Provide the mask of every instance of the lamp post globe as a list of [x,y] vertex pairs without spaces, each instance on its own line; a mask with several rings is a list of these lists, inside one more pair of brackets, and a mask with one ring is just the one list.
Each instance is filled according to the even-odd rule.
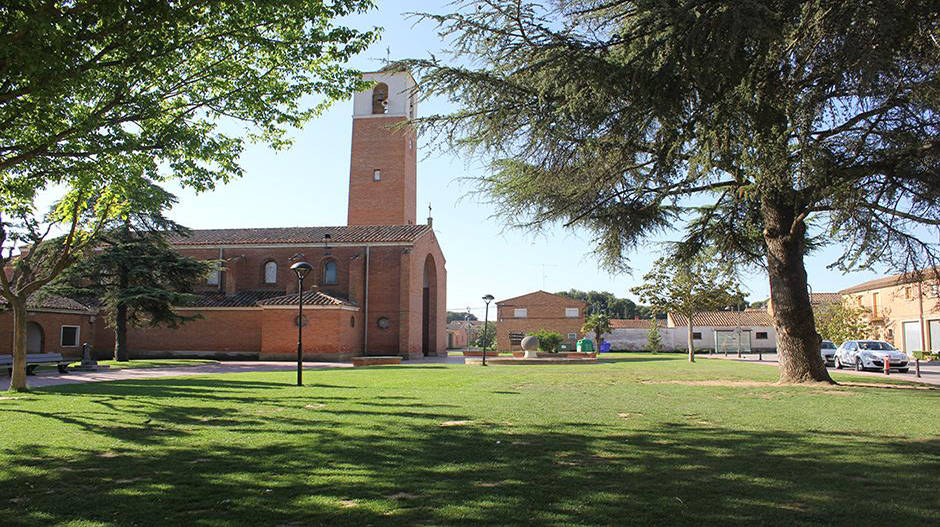
[[304,290],[303,283],[305,278],[313,269],[312,265],[306,262],[301,261],[294,264],[289,268],[298,277],[298,313],[297,322],[298,330],[297,353],[297,386],[302,386],[302,365],[303,357],[302,352],[303,346],[302,342],[303,328],[303,298]]
[[490,293],[482,297],[486,307],[485,312],[485,317],[483,335],[482,365],[486,367],[486,355],[488,340],[488,312],[489,304],[495,299]]

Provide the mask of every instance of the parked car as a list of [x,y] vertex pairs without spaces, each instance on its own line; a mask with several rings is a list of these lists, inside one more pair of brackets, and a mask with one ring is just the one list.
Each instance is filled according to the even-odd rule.
[[869,369],[883,370],[885,357],[889,360],[890,369],[903,373],[908,372],[910,360],[908,356],[887,342],[875,340],[850,340],[845,342],[836,350],[835,361],[835,367],[839,369],[846,367],[853,367],[860,372]]
[[821,344],[821,348],[820,352],[824,362],[826,366],[835,366],[835,356],[837,348],[835,344],[831,341],[827,340],[823,340]]

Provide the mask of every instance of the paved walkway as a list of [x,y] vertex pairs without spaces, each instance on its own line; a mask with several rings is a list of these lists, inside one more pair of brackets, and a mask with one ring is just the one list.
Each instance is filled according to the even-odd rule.
[[[174,377],[229,373],[284,371],[296,371],[296,363],[287,361],[225,361],[217,363],[203,364],[197,366],[109,369],[93,372],[72,371],[63,375],[53,370],[40,372],[33,376],[28,377],[29,388],[37,388],[69,384]],[[426,358],[408,360],[403,364],[464,364],[464,357],[424,357]],[[353,367],[351,362],[303,362],[304,370],[315,369],[344,368]],[[0,392],[9,388],[10,376],[0,373]]]
[[[912,362],[909,373],[892,372],[890,376],[878,372],[870,371],[860,372],[850,369],[837,370],[833,367],[826,368],[832,373],[836,372],[869,377],[886,378],[931,384],[940,386],[940,362],[934,361],[929,363],[921,361],[921,378],[916,377],[914,364]],[[729,353],[727,357],[722,354],[706,354],[698,355],[697,358],[713,358],[738,361],[777,367],[779,363],[777,354],[763,353],[763,360],[758,361],[758,354],[746,354],[741,358]]]
[[[284,371],[296,371],[296,363],[286,362],[244,361],[228,361],[195,366],[140,368],[108,369],[94,372],[71,371],[67,374],[60,374],[56,371],[43,371],[28,377],[28,386],[32,388],[81,383],[188,376],[228,373]],[[347,368],[352,367],[352,363],[340,362],[303,362],[305,369]],[[8,390],[10,377],[4,374],[0,378],[0,391]]]

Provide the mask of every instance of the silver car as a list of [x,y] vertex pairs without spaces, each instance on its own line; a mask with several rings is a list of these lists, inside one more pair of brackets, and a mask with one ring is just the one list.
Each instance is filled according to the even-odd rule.
[[835,366],[835,356],[837,348],[835,344],[831,341],[827,340],[822,340],[820,352],[825,365],[828,366]]
[[835,359],[835,367],[839,369],[846,367],[853,367],[860,372],[869,369],[884,370],[884,362],[886,358],[889,362],[890,369],[903,373],[908,372],[910,360],[908,356],[887,342],[875,340],[850,340],[845,342],[836,350]]

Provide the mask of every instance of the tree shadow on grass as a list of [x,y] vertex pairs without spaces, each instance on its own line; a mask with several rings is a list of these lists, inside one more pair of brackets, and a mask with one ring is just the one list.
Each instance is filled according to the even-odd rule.
[[608,357],[603,354],[599,354],[597,358],[599,363],[635,363],[650,362],[673,361],[681,359],[682,355],[672,356],[655,356],[655,355],[636,357]]
[[[286,429],[253,441],[204,442],[183,446],[175,441],[156,448],[117,450],[104,455],[93,448],[48,449],[38,445],[2,452],[5,469],[0,477],[0,524],[8,526],[93,522],[127,525],[483,525],[846,525],[927,525],[936,520],[936,496],[940,490],[940,440],[914,442],[876,435],[817,431],[801,434],[761,430],[742,430],[668,422],[652,428],[628,429],[615,425],[581,424],[525,429],[468,421],[461,415],[431,414],[389,421],[377,412],[340,427],[295,418],[279,424]],[[235,416],[240,431],[262,427],[254,419]]]

